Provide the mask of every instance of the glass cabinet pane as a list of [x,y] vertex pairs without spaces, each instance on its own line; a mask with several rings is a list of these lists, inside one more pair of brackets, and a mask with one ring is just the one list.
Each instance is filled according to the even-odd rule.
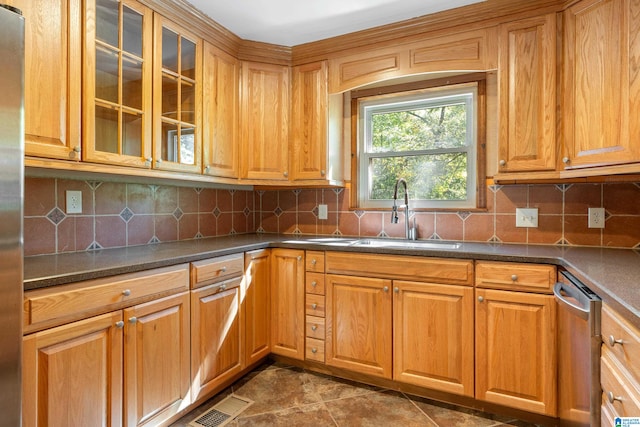
[[193,124],[195,123],[195,95],[196,97],[195,89],[195,85],[189,82],[183,80],[181,83],[181,120],[188,123]]
[[173,123],[166,122],[162,121],[162,138],[161,157],[163,161],[177,162],[178,158],[178,125]]
[[118,111],[113,109],[100,106],[96,106],[95,111],[95,144],[96,150],[105,152],[118,153]]
[[142,62],[129,58],[123,55],[122,64],[122,105],[140,110],[142,109],[142,88],[143,80],[142,75],[143,66]]
[[133,114],[124,112],[122,116],[123,125],[122,130],[122,154],[131,156],[142,157],[142,115],[138,114]]
[[117,48],[119,45],[118,41],[119,31],[119,2],[116,0],[96,0],[96,39]]
[[195,128],[192,127],[188,128],[182,127],[180,134],[180,157],[179,161],[183,164],[194,165],[195,163],[195,141],[194,134]]
[[180,74],[185,77],[192,79],[195,79],[195,72],[196,62],[195,58],[196,54],[196,44],[185,38],[183,36],[181,39],[181,67]]
[[137,12],[123,5],[123,49],[124,51],[142,58],[142,31],[143,23],[142,16]]
[[162,86],[162,116],[173,119],[178,119],[177,115],[178,107],[178,80],[171,76],[163,73]]
[[118,103],[118,76],[119,72],[118,59],[118,53],[108,48],[100,46],[96,48],[95,93],[97,98],[115,103]]
[[168,29],[163,27],[162,32],[162,67],[173,72],[178,73],[178,35],[172,31]]

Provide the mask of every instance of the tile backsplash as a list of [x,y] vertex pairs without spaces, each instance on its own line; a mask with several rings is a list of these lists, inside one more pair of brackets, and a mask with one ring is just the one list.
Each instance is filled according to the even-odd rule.
[[[405,230],[402,215],[399,224],[391,224],[389,211],[349,210],[349,189],[290,189],[275,191],[254,191],[201,188],[28,177],[25,181],[24,238],[25,255],[51,254],[255,232],[312,235],[402,237]],[[601,246],[629,248],[640,247],[640,183],[616,184],[525,185],[490,186],[487,191],[487,211],[433,212],[423,211],[416,213],[419,238],[466,241]],[[515,211],[517,207],[539,208],[539,228],[515,228]],[[80,190],[83,194],[83,214],[65,214],[65,190]],[[606,220],[604,229],[588,229],[587,224],[588,207],[605,207]],[[328,204],[328,220],[318,220],[318,204]]]

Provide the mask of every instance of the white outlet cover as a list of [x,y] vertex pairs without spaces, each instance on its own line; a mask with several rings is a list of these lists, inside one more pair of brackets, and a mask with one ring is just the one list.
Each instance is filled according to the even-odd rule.
[[66,214],[77,214],[82,213],[82,191],[66,190]]
[[537,228],[538,226],[538,208],[516,208],[516,227]]
[[605,228],[606,213],[604,208],[588,208],[588,228],[598,228],[602,229]]
[[329,219],[328,218],[328,205],[324,204],[320,204],[319,206],[318,204],[318,219],[323,220]]

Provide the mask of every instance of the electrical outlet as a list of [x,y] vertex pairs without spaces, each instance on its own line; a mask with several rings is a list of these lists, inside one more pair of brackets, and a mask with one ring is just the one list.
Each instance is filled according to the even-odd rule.
[[318,204],[318,219],[323,220],[327,220],[328,218],[328,205],[324,204],[320,204],[319,206]]
[[516,227],[528,227],[538,228],[538,208],[516,208]]
[[78,191],[66,190],[66,214],[78,214],[82,213],[82,192]]
[[588,208],[588,228],[599,228],[601,229],[605,228],[605,208]]

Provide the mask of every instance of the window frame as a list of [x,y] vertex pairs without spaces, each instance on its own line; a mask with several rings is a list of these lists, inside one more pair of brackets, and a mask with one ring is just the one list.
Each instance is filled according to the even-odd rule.
[[[467,189],[468,195],[475,196],[475,201],[436,201],[414,200],[410,202],[412,210],[421,211],[486,211],[486,152],[486,73],[473,73],[475,74],[449,77],[351,91],[352,178],[351,205],[352,209],[381,210],[391,209],[392,199],[378,200],[368,199],[369,175],[367,170],[370,158],[392,157],[394,153],[386,153],[382,155],[363,154],[364,143],[363,121],[361,104],[388,99],[390,105],[396,100],[409,102],[413,98],[424,98],[425,94],[434,94],[433,98],[440,98],[469,91],[473,87],[475,91],[475,116],[472,120],[472,130],[475,134],[475,162],[468,176]],[[453,151],[448,149],[434,151],[425,149],[426,154],[436,154]],[[414,153],[423,154],[422,150]]]

